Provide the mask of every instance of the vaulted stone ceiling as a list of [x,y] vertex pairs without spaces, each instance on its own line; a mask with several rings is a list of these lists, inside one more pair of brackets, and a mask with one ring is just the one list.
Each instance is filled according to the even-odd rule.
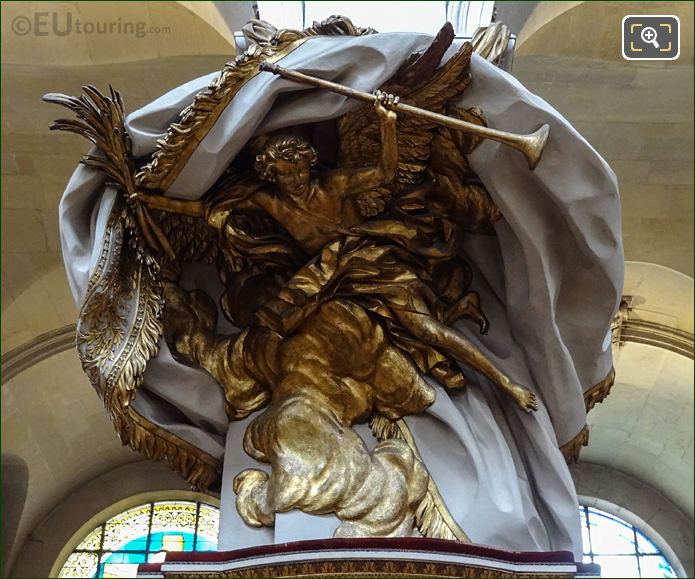
[[[623,215],[623,236],[627,260],[657,263],[693,276],[693,3],[658,2],[540,2],[519,33],[513,72],[529,89],[543,97],[570,120],[584,137],[604,156],[614,170],[619,180]],[[620,31],[622,19],[626,14],[678,14],[681,22],[681,55],[677,61],[626,61],[622,59]]]
[[[218,70],[234,55],[233,36],[220,12],[209,2],[138,3],[134,2],[37,2],[29,4],[2,3],[2,26],[9,26],[18,19],[28,18],[31,26],[47,20],[46,35],[35,36],[31,30],[26,36],[3,30],[2,41],[2,173],[3,185],[2,208],[2,352],[7,351],[40,334],[75,321],[76,311],[62,269],[57,211],[59,201],[68,179],[88,145],[84,139],[74,135],[50,133],[48,127],[51,121],[65,114],[65,110],[42,102],[42,95],[49,92],[79,94],[82,85],[93,84],[104,91],[111,85],[122,93],[127,111],[135,110],[169,90],[191,79]],[[94,23],[117,23],[125,30],[128,25],[144,25],[145,34],[77,34],[77,20]],[[240,25],[253,14],[250,3],[239,3],[225,12],[226,18]],[[52,32],[53,18],[61,32],[72,22],[73,32],[63,37]]]

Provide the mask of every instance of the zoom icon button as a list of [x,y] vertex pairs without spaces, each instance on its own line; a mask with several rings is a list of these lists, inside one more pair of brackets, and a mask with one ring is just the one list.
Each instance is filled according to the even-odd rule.
[[628,60],[674,60],[678,58],[680,50],[680,22],[678,17],[674,15],[628,15],[623,18],[622,25],[622,53],[624,58]]

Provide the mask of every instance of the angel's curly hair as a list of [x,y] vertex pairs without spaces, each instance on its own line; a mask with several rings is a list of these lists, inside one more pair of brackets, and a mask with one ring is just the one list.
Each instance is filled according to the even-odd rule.
[[256,170],[264,180],[275,181],[274,171],[275,161],[281,159],[298,163],[300,159],[307,158],[312,166],[316,165],[318,161],[318,154],[309,141],[301,137],[294,135],[280,135],[271,139],[266,145],[262,153],[256,156],[254,165]]

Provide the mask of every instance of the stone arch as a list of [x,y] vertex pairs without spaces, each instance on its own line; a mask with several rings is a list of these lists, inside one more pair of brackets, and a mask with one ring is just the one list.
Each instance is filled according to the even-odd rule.
[[23,511],[27,496],[29,477],[29,470],[25,461],[20,457],[2,452],[1,461],[2,483],[2,510],[3,514],[2,531],[2,553],[3,567],[2,572],[3,576],[7,576],[7,563]]
[[582,460],[570,468],[579,496],[580,504],[592,506],[611,513],[627,521],[657,540],[657,545],[671,563],[675,565],[674,570],[682,577],[691,577],[693,573],[693,521],[690,513],[684,513],[665,496],[647,484],[610,466],[603,466]]
[[[101,403],[83,372],[75,349],[69,348],[29,367],[2,385],[3,418],[2,423],[3,452],[14,454],[26,463],[29,475],[28,480],[27,499],[17,527],[16,537],[7,563],[11,569],[14,560],[29,537],[34,537],[35,529],[42,519],[76,489],[93,479],[120,467],[138,461],[139,457],[121,445]],[[151,465],[154,473],[158,469],[169,470],[163,465]],[[177,480],[172,472],[171,477]]]
[[[692,513],[695,507],[693,488],[695,482],[693,471],[693,335],[692,331],[693,297],[693,279],[678,272],[655,264],[627,262],[624,292],[634,306],[621,312],[624,337],[620,340],[615,353],[616,380],[609,396],[588,414],[590,435],[588,447],[582,451],[582,460],[620,471],[650,486],[671,501],[684,513]],[[678,348],[672,347],[674,339],[680,340]]]
[[83,536],[104,520],[138,504],[154,500],[177,499],[202,500],[218,506],[217,498],[190,491],[185,484],[163,464],[146,461],[137,461],[104,472],[74,489],[45,512],[33,529],[28,539],[18,548],[8,577],[55,577],[69,555],[79,543]]
[[[125,497],[106,507],[92,515],[69,539],[58,554],[52,566],[48,577],[57,577],[66,560],[84,538],[89,533],[105,521],[129,509],[148,502],[154,502],[164,500],[174,500],[203,501],[219,507],[219,499],[202,493],[189,490],[164,488],[155,490],[150,490]],[[128,470],[130,476],[139,474],[139,469],[133,464]],[[46,520],[42,521],[41,526],[50,526],[53,513]],[[122,477],[122,472],[110,473],[110,478],[116,479]],[[92,512],[97,506],[91,504],[89,509],[80,509],[86,512]],[[71,497],[67,500],[72,501],[79,497]],[[107,495],[111,489],[107,488]]]

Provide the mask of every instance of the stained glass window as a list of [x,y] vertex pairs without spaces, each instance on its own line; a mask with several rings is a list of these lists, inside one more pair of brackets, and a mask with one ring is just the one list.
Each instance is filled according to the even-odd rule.
[[[104,522],[87,535],[63,565],[59,577],[134,577],[138,563],[163,561],[167,551],[216,551],[219,523],[219,509],[205,502],[173,500],[148,503],[132,508]],[[672,566],[656,545],[643,533],[634,526],[613,515],[590,506],[580,506],[583,538],[584,562],[600,564],[602,577],[661,577],[668,578],[677,577]]]
[[677,577],[671,565],[654,543],[634,526],[613,515],[590,506],[580,506],[580,514],[582,523],[584,563],[595,563],[601,566],[601,577],[639,578],[643,577],[656,578],[668,578]]
[[213,551],[217,549],[219,511],[215,506],[199,501],[172,500],[149,503],[132,508],[106,521],[88,534],[63,565],[59,577],[134,577],[138,563],[163,561],[167,551]]

